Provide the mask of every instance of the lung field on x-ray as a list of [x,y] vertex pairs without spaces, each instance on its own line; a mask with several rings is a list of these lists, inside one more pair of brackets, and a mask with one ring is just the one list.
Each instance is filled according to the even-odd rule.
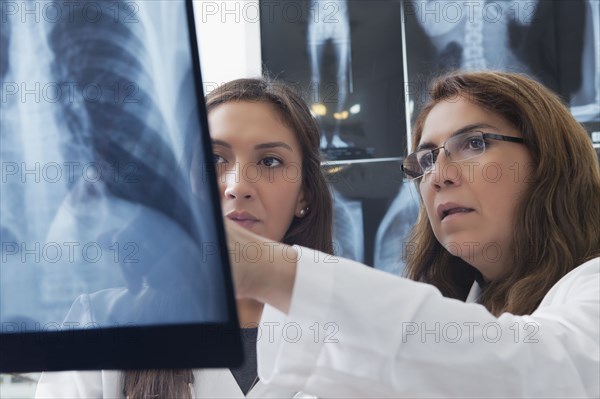
[[[71,136],[69,148],[65,148],[65,157],[69,158],[84,148],[91,148],[91,156],[103,169],[106,186],[112,195],[154,207],[177,220],[188,229],[189,215],[178,196],[177,185],[176,163],[171,150],[163,138],[166,128],[160,112],[153,100],[157,93],[148,92],[153,88],[151,73],[144,65],[149,65],[149,55],[140,36],[144,33],[141,24],[115,24],[112,18],[102,18],[99,23],[91,24],[84,19],[81,12],[72,16],[73,23],[66,23],[55,26],[49,36],[49,43],[55,55],[52,75],[60,82],[75,81],[80,88],[99,88],[102,94],[99,101],[70,102],[67,97],[60,110]],[[114,172],[118,168],[127,169],[132,175],[115,177]],[[104,13],[109,13],[115,4],[94,3],[105,6]],[[140,185],[131,185],[135,181],[140,181]],[[76,97],[85,101],[85,95]]]
[[[95,189],[97,196],[112,196],[151,208],[178,222],[183,229],[193,236],[190,210],[180,194],[184,186],[172,150],[165,140],[166,125],[161,112],[154,100],[157,96],[152,78],[154,71],[147,69],[151,62],[144,40],[144,25],[140,23],[127,24],[114,22],[113,18],[103,18],[97,23],[92,24],[80,13],[75,12],[62,24],[56,24],[49,35],[49,44],[55,55],[52,71],[53,77],[60,82],[76,81],[79,89],[92,88],[101,94],[100,101],[90,101],[84,92],[74,101],[65,97],[61,108],[57,110],[70,135],[63,150],[66,159],[79,159],[85,151],[84,158],[90,158],[102,172],[104,186]],[[122,268],[131,288],[140,289],[144,274],[140,269],[150,265],[132,265]],[[116,4],[100,3],[104,8],[102,15],[111,15],[109,8],[114,8]],[[130,224],[138,227],[151,225],[141,218]],[[129,228],[130,234],[135,235],[134,229]]]
[[[214,229],[209,196],[202,195],[204,204],[192,193],[189,178],[191,143],[198,143],[199,125],[190,51],[185,20],[184,2],[86,1],[63,7],[56,21],[14,20],[2,25],[2,79],[8,76],[27,87],[49,86],[61,88],[56,101],[12,97],[2,108],[2,160],[31,169],[34,164],[40,169],[51,163],[62,169],[63,177],[52,183],[43,177],[33,182],[30,176],[9,176],[2,183],[2,219],[0,223],[3,244],[7,240],[11,252],[1,270],[2,322],[26,321],[19,327],[30,328],[33,322],[61,322],[76,297],[83,294],[109,302],[121,298],[120,306],[109,306],[100,300],[96,314],[105,314],[103,319],[93,320],[101,326],[131,323],[193,322],[222,320],[226,316],[219,256],[201,257],[201,245],[214,241]],[[62,258],[54,262],[40,249],[33,255],[31,249],[48,247],[63,249]],[[115,18],[115,10],[131,9],[138,11],[130,24]],[[91,22],[89,14],[82,12],[89,5],[100,17]],[[87,246],[102,253],[96,259],[81,249]],[[83,173],[82,167],[87,165],[93,174]],[[6,109],[12,109],[10,121]],[[12,58],[3,57],[9,51]]]

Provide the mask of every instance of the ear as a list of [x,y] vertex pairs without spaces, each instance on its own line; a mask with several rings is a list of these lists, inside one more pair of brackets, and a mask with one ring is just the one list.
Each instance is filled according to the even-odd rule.
[[298,198],[295,209],[295,217],[300,218],[304,217],[307,211],[306,209],[307,207],[307,202],[305,198],[306,198],[304,194],[304,189],[301,189],[303,190],[299,193]]

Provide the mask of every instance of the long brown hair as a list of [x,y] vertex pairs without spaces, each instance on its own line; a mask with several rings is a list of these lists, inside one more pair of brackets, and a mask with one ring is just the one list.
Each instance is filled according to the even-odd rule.
[[[579,265],[600,254],[600,169],[593,146],[585,130],[572,116],[559,97],[537,82],[520,74],[497,72],[457,72],[435,80],[430,90],[431,99],[421,112],[415,123],[412,149],[416,148],[421,138],[425,121],[432,108],[442,101],[461,97],[500,116],[521,132],[533,162],[529,178],[531,182],[524,193],[522,202],[516,205],[516,214],[513,226],[511,270],[503,277],[486,284],[479,301],[496,316],[505,311],[520,315],[532,313],[549,290],[560,278]],[[473,281],[481,278],[479,272],[460,258],[451,255],[436,239],[423,206],[410,239],[416,251],[407,258],[407,276],[413,279],[430,283],[438,287],[444,296],[465,300]]]
[[[206,98],[207,113],[209,113],[220,105],[230,102],[239,101],[264,102],[274,105],[283,121],[296,135],[302,149],[302,185],[308,210],[307,214],[301,218],[294,218],[282,241],[291,245],[295,244],[331,253],[332,249],[332,198],[323,172],[320,165],[321,160],[319,147],[320,141],[318,125],[312,116],[306,104],[299,95],[283,83],[268,79],[239,79],[227,83],[213,90]],[[145,399],[149,396],[164,398],[191,399],[191,385],[194,380],[191,368],[182,370],[134,370],[125,372],[123,378],[123,394],[131,399]]]

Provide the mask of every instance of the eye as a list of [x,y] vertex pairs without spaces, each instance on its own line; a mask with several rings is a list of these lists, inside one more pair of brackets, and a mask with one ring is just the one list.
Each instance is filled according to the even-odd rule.
[[434,161],[433,157],[433,153],[431,151],[427,150],[428,151],[423,151],[423,153],[417,153],[417,155],[418,163],[422,170],[425,171],[429,170],[433,165]]
[[478,136],[476,137],[471,137],[466,140],[463,146],[463,149],[466,150],[478,152],[482,152],[485,148],[485,142],[483,138]]
[[483,139],[478,137],[477,137],[469,140],[469,148],[476,150],[480,150],[484,148],[485,148],[485,143]]
[[279,166],[281,166],[283,162],[279,159],[274,157],[266,157],[262,159],[257,163],[260,165],[267,166],[265,167],[271,168]]
[[214,163],[216,164],[220,164],[227,163],[227,161],[221,156],[217,154],[213,154]]

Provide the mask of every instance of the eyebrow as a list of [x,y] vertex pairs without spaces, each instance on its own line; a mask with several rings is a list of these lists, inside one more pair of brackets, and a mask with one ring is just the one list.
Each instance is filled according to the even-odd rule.
[[282,148],[286,149],[292,152],[293,152],[293,149],[287,144],[283,142],[269,142],[267,143],[259,144],[254,147],[257,150],[261,149]]
[[231,148],[231,145],[228,143],[224,141],[220,140],[212,139],[212,145],[215,146],[222,146],[227,148]]
[[[268,143],[263,143],[255,145],[254,148],[256,150],[266,149],[279,148],[283,148],[288,150],[294,152],[291,146],[283,142],[266,142]],[[213,139],[212,142],[213,145],[222,146],[230,149],[232,148],[230,144],[224,141],[216,139]]]
[[[448,139],[460,134],[484,128],[489,129],[496,129],[495,126],[484,123],[478,123],[474,124],[467,125],[453,132]],[[419,151],[425,149],[429,149],[438,147],[437,145],[430,142],[426,142],[418,145],[415,151]]]

